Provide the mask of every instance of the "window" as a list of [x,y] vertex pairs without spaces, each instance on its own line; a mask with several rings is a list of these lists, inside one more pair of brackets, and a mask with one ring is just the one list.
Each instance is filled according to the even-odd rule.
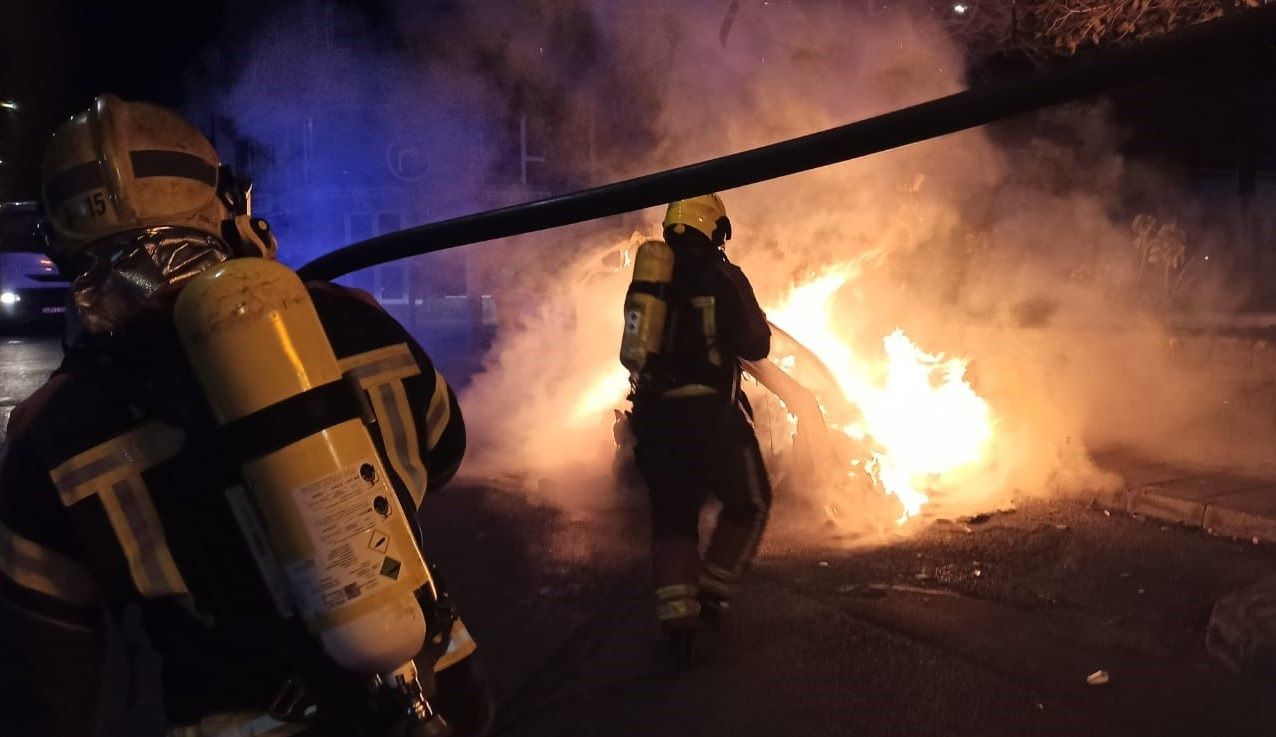
[[346,239],[348,243],[352,243],[370,238],[374,235],[372,215],[367,213],[348,213],[346,216]]
[[[368,291],[382,304],[407,304],[410,297],[407,264],[402,261],[373,267],[350,275],[345,281],[348,285]],[[405,220],[403,212],[356,213],[346,213],[346,243],[353,243],[402,229]]]
[[379,266],[375,268],[376,282],[376,295],[379,301],[389,304],[406,304],[408,299],[406,267],[403,263],[398,262]]
[[[345,244],[351,244],[374,236],[373,225],[373,216],[368,213],[346,213],[345,218]],[[375,277],[374,269],[365,269],[348,275],[343,278],[343,283],[349,286],[367,291],[375,295],[374,281]]]
[[[409,297],[406,264],[400,261],[374,267],[375,281],[375,295],[379,301],[385,304],[407,304]],[[377,235],[393,232],[402,229],[405,215],[401,212],[379,213],[377,219]]]

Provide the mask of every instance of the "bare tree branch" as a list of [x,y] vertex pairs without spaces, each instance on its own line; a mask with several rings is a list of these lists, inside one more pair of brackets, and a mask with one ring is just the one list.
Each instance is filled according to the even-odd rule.
[[1073,53],[1082,48],[1137,42],[1263,4],[1269,0],[968,0],[947,20],[953,32],[975,50],[984,52],[1013,51],[1038,60]]

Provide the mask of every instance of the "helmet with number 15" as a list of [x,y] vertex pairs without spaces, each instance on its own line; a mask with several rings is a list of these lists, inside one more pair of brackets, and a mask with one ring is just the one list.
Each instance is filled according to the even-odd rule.
[[211,144],[194,126],[172,111],[148,103],[126,102],[112,95],[101,95],[86,112],[79,113],[58,128],[47,147],[42,168],[42,194],[49,224],[50,255],[65,272],[71,271],[80,254],[102,240],[156,226],[186,226],[221,238],[222,222],[233,216],[218,192],[220,160]]

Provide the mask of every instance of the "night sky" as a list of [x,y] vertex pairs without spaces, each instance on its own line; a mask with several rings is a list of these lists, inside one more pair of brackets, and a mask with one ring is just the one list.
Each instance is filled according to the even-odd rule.
[[[7,166],[0,169],[0,199],[34,198],[40,152],[49,133],[64,118],[86,107],[95,94],[109,91],[125,97],[180,106],[189,85],[231,85],[236,77],[236,31],[241,28],[245,37],[276,3],[235,1],[166,3],[147,0],[123,3],[81,2],[77,0],[10,0],[0,10],[0,99],[18,100],[22,108],[20,117],[0,121],[0,153]],[[1118,109],[1129,130],[1126,152],[1196,168],[1234,168],[1244,152],[1237,149],[1245,140],[1260,169],[1276,165],[1276,147],[1272,143],[1272,53],[1262,57],[1250,56],[1185,79],[1167,80],[1128,91],[1118,98]],[[381,2],[342,3],[376,21],[389,3]],[[429,2],[428,12],[447,12],[447,2]]]
[[[80,0],[10,0],[0,5],[0,99],[18,100],[22,114],[17,126],[0,127],[1,144],[13,170],[0,183],[13,191],[0,193],[5,200],[35,197],[38,163],[45,138],[61,120],[87,107],[95,95],[109,91],[127,99],[143,99],[176,106],[181,104],[189,84],[227,85],[235,81],[235,40],[237,28],[246,36],[276,3],[235,0],[200,2],[164,2],[153,0],[131,0],[127,2],[84,2]],[[381,2],[337,3],[357,7],[364,15],[379,17]]]
[[31,198],[35,193],[35,178],[43,141],[60,120],[86,107],[96,93],[108,90],[129,98],[143,98],[171,104],[180,103],[185,78],[199,62],[200,51],[225,27],[224,9],[215,3],[85,3],[72,0],[20,0],[6,4],[0,14],[0,98],[15,100],[22,106],[20,124],[6,147],[19,171],[11,198]]

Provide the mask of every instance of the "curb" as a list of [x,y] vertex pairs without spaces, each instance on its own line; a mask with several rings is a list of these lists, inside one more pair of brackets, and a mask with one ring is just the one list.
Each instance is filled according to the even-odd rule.
[[1100,507],[1113,511],[1118,511],[1203,530],[1209,534],[1257,543],[1276,543],[1276,518],[1212,502],[1186,499],[1159,492],[1154,486],[1126,487],[1115,492],[1099,495],[1095,500]]

